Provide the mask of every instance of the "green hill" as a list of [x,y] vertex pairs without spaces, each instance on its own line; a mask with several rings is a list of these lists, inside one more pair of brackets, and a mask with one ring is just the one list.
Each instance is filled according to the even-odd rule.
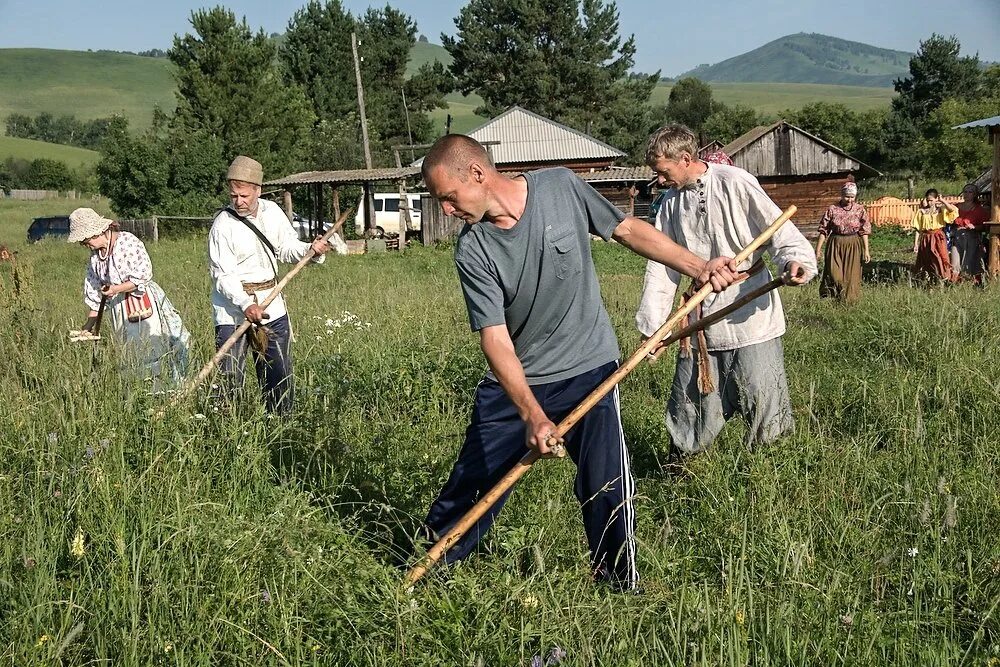
[[886,49],[815,33],[799,33],[777,39],[751,51],[713,65],[702,65],[679,76],[693,76],[707,82],[775,82],[829,84],[874,87],[891,87],[893,80],[907,74],[911,53]]
[[10,158],[32,160],[41,158],[62,161],[72,168],[89,167],[95,165],[99,158],[99,154],[94,151],[81,148],[27,139],[9,137],[0,135],[0,162]]
[[410,59],[407,65],[407,76],[414,74],[423,64],[437,61],[441,62],[446,66],[450,65],[453,59],[446,49],[441,45],[418,41],[411,49],[410,54]]
[[155,103],[167,111],[174,108],[174,86],[167,59],[103,52],[91,52],[38,49],[0,49],[0,119],[14,112],[35,116],[42,111],[57,115],[71,114],[83,121],[116,113],[124,114],[135,127],[148,127],[152,120],[152,110]]
[[[13,112],[34,115],[44,111],[55,115],[72,114],[82,120],[123,112],[135,128],[146,128],[151,121],[153,103],[172,110],[174,86],[168,61],[125,54],[33,49],[0,49],[0,120]],[[859,111],[887,105],[894,92],[889,88],[803,83],[743,83],[711,82],[716,98],[724,102],[746,104],[767,115],[819,100],[842,103]],[[467,132],[485,121],[472,112],[481,101],[474,95],[448,95],[450,108],[432,113],[439,128],[443,131],[448,113],[452,114],[452,132]],[[412,49],[408,70],[412,73],[423,63],[438,61],[449,64],[452,58],[441,45],[419,42]],[[671,84],[661,84],[653,93],[654,104],[665,104]],[[814,38],[823,36],[795,35],[784,40],[802,37]]]

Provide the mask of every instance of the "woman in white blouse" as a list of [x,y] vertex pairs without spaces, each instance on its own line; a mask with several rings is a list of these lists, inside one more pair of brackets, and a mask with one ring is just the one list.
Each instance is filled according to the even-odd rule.
[[89,208],[77,208],[70,216],[69,243],[79,243],[92,251],[83,287],[84,301],[88,309],[88,319],[83,331],[94,330],[103,299],[104,319],[108,320],[115,333],[125,341],[126,351],[124,358],[135,361],[145,369],[146,377],[152,379],[154,391],[181,381],[187,367],[189,332],[185,329],[180,316],[159,285],[152,280],[152,265],[143,243],[131,233],[119,231],[115,223]]

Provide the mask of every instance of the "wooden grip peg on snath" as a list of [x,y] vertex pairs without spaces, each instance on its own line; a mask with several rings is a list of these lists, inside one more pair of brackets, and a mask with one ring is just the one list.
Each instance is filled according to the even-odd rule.
[[[235,344],[247,331],[251,325],[251,321],[245,320],[216,352],[210,361],[206,363],[195,377],[187,382],[174,396],[167,408],[175,406],[188,397],[211,373]],[[276,285],[259,305],[264,311],[272,303],[288,284],[312,259],[317,254],[311,247],[304,257],[297,262]],[[340,229],[349,216],[353,215],[354,209],[349,209],[340,216],[332,227],[321,236],[319,240],[326,242]],[[159,418],[166,414],[164,409],[155,414]]]
[[[557,425],[556,431],[550,437],[547,443],[551,448],[590,410],[603,398],[669,335],[671,331],[713,291],[711,284],[706,283],[624,362],[616,371],[603,382],[579,405]],[[438,540],[418,563],[405,576],[405,585],[411,585],[417,581],[457,543],[476,523],[532,466],[541,456],[537,450],[532,450],[520,459],[511,470],[468,511],[445,536]],[[797,206],[788,207],[782,214],[735,257],[735,263],[739,264],[751,258],[797,211]]]

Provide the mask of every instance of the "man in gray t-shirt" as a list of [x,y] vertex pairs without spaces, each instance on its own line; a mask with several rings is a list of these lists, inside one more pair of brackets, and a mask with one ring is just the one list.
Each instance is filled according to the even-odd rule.
[[[601,299],[590,250],[590,233],[618,241],[635,252],[723,290],[736,276],[727,257],[704,261],[661,234],[644,221],[624,215],[566,168],[546,169],[511,178],[498,173],[482,145],[464,135],[448,135],[438,140],[425,157],[422,170],[425,182],[446,213],[465,219],[454,254],[472,329],[480,333],[481,345],[491,371],[477,388],[472,422],[449,480],[430,509],[425,525],[432,535],[443,535],[531,448],[550,454],[549,440],[560,421],[617,368],[618,343]],[[581,505],[595,578],[628,590],[636,585],[633,494],[634,487],[620,419],[616,387],[566,434],[566,449],[578,467],[575,490]],[[502,499],[446,554],[450,563],[468,555],[489,527],[503,503]]]

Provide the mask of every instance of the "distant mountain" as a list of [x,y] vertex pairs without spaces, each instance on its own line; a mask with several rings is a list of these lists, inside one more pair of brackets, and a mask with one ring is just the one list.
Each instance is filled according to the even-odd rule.
[[751,51],[712,65],[701,65],[677,77],[693,76],[707,82],[770,82],[834,84],[873,87],[891,87],[894,79],[907,75],[911,53],[886,49],[816,33],[799,33],[780,38]]

